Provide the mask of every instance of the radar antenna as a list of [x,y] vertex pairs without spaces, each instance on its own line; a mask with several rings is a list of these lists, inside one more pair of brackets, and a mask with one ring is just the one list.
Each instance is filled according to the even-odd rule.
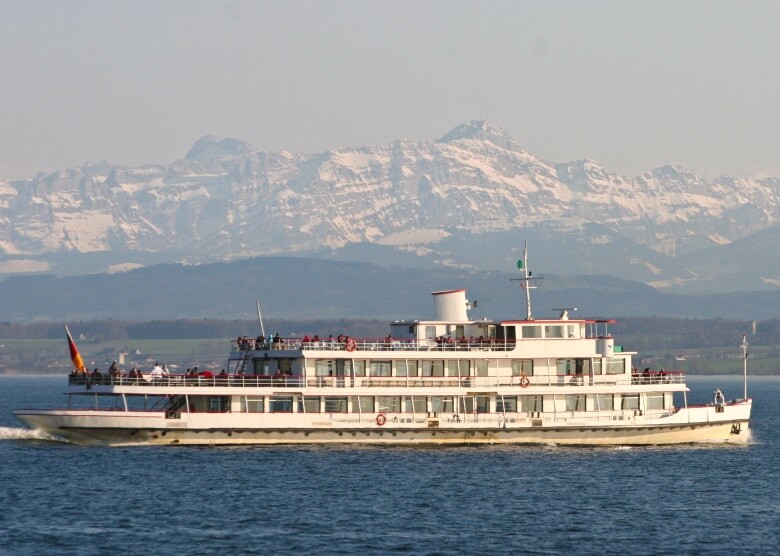
[[525,290],[527,313],[526,320],[534,320],[532,313],[530,290],[537,288],[531,282],[532,280],[543,279],[542,277],[533,277],[531,272],[529,271],[527,262],[528,256],[527,241],[524,242],[523,258],[517,261],[517,268],[523,271],[523,276],[520,278],[510,279],[510,281],[520,281],[520,287]]

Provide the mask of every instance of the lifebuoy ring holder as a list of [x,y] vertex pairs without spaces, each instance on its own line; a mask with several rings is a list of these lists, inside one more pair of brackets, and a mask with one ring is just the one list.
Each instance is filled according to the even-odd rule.
[[376,424],[381,427],[382,426],[386,423],[387,419],[384,413],[379,413],[376,418]]
[[348,352],[352,352],[356,350],[356,343],[354,339],[350,338],[348,338],[345,345],[346,349]]
[[530,382],[529,378],[527,376],[523,375],[522,375],[520,379],[520,385],[522,388],[526,388],[529,386]]

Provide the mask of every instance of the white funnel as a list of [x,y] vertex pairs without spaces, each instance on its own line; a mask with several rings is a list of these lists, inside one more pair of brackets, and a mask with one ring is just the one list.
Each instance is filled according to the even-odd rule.
[[448,322],[468,322],[466,292],[465,288],[458,290],[452,290],[433,292],[435,307],[436,320]]

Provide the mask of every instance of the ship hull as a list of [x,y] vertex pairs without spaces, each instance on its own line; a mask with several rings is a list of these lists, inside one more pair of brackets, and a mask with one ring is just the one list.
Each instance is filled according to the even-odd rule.
[[726,419],[714,422],[624,424],[591,426],[564,425],[544,423],[534,426],[507,423],[498,427],[475,423],[423,423],[418,426],[398,426],[391,423],[379,427],[376,423],[338,427],[333,426],[287,427],[214,427],[204,428],[159,416],[115,416],[74,414],[69,411],[16,412],[17,418],[29,427],[42,430],[53,437],[80,444],[116,446],[140,445],[269,445],[314,444],[417,445],[496,445],[500,444],[582,446],[640,446],[690,444],[747,444],[750,438],[749,418]]

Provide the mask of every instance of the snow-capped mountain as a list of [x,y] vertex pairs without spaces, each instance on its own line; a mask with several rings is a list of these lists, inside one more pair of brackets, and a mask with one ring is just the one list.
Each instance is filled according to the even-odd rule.
[[[523,149],[498,127],[479,120],[458,126],[436,141],[396,141],[388,145],[334,150],[316,154],[262,151],[243,141],[207,136],[197,141],[183,159],[170,164],[127,168],[106,163],[89,164],[22,181],[0,181],[0,272],[14,272],[43,265],[54,270],[63,253],[117,254],[110,264],[131,260],[127,253],[149,253],[160,259],[204,262],[280,253],[325,252],[357,244],[374,244],[423,255],[435,253],[442,262],[453,254],[438,249],[448,237],[477,237],[521,229],[544,229],[576,237],[581,244],[611,244],[619,237],[644,247],[627,258],[649,270],[646,281],[683,279],[684,255],[728,244],[777,225],[779,215],[780,179],[767,177],[706,180],[677,165],[663,166],[633,178],[615,174],[591,159],[555,164]],[[766,280],[780,280],[780,267]]]

